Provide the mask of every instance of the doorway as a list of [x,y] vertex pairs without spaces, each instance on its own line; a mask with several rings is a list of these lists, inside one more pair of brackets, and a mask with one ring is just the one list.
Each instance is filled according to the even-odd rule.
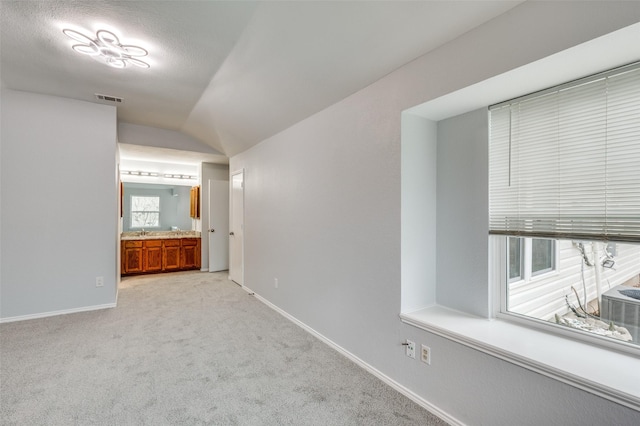
[[229,276],[231,280],[242,286],[244,285],[244,252],[243,248],[244,238],[244,168],[243,170],[235,172],[231,175],[230,201],[229,234],[230,257]]

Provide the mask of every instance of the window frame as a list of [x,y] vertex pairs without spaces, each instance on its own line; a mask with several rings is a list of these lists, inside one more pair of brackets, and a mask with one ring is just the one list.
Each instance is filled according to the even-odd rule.
[[[130,194],[130,204],[131,208],[129,213],[130,229],[141,229],[150,228],[154,229],[161,228],[161,197],[157,195],[140,195]],[[133,226],[133,217],[134,213],[140,213],[138,212],[158,213],[158,218],[157,225],[145,226]],[[145,210],[133,210],[133,201],[134,197],[141,198],[158,198],[158,210],[149,211]]]

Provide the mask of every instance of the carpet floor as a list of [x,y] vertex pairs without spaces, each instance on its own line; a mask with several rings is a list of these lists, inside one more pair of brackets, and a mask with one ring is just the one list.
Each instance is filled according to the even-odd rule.
[[442,421],[248,294],[226,278],[227,273],[182,272],[122,279],[117,308],[0,324],[0,424],[5,425],[410,425],[446,425]]

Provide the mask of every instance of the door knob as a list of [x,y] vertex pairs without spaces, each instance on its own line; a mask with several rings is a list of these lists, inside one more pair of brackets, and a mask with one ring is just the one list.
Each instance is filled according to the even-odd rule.
[[234,232],[230,232],[229,234],[230,236],[234,236]]
[[209,229],[209,233],[210,232],[212,233],[216,231],[213,229]]

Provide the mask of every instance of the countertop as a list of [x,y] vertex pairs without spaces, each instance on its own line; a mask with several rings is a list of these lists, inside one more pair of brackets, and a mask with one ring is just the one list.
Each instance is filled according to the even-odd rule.
[[122,232],[121,236],[121,240],[141,240],[164,239],[196,238],[201,238],[201,233],[197,231],[146,231],[143,233],[140,231],[132,231],[130,232]]

